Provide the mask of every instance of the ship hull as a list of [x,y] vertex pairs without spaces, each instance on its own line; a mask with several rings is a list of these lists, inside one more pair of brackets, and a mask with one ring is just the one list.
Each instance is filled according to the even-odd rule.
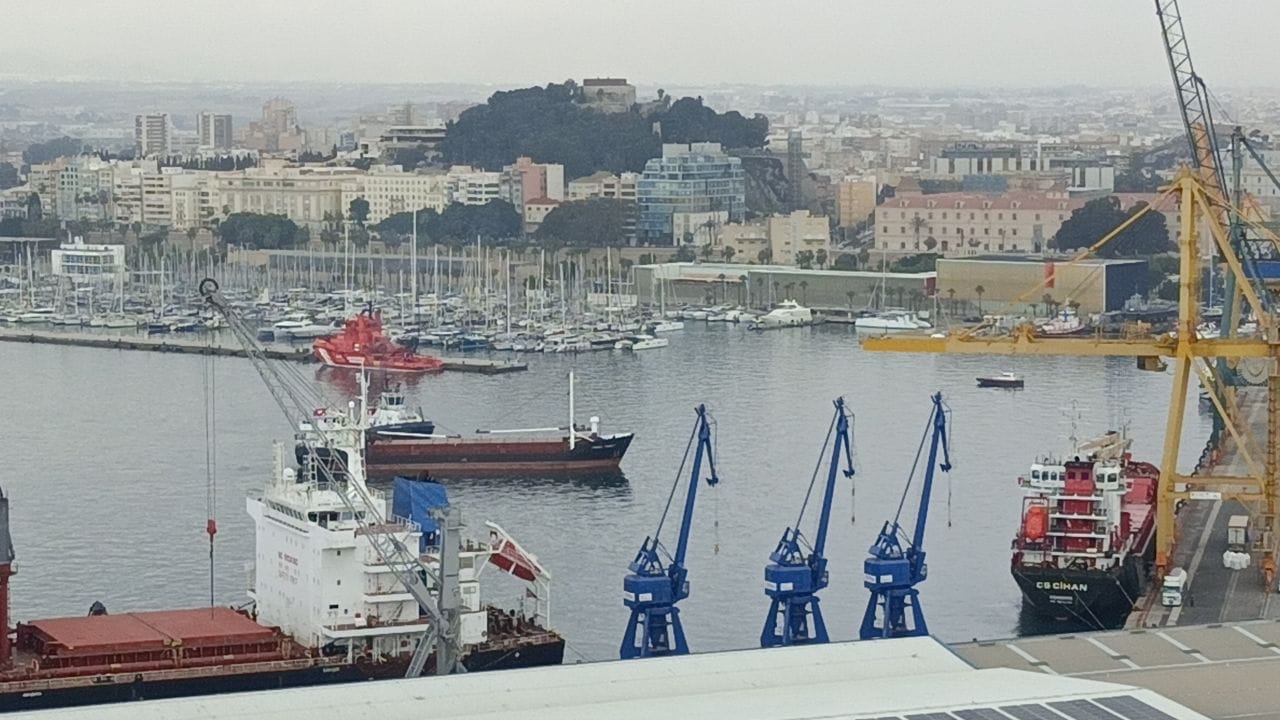
[[[29,687],[7,692],[0,681],[0,709],[11,710],[46,709],[72,706],[275,689],[383,679],[403,678],[408,665],[408,658],[380,664],[322,664],[310,667],[277,671],[265,670],[245,672],[230,668],[215,669],[205,668],[191,677],[173,677],[174,672],[104,675],[62,682],[60,687],[41,690]],[[565,644],[562,638],[550,635],[540,642],[477,649],[468,654],[463,663],[469,672],[511,669],[562,664]]]
[[626,434],[577,440],[572,450],[564,438],[531,439],[371,439],[367,447],[366,460],[369,474],[380,477],[425,472],[438,477],[452,476],[506,476],[617,472],[633,436]]
[[1124,626],[1132,609],[1143,593],[1147,575],[1147,564],[1143,558],[1136,558],[1131,555],[1115,572],[1013,566],[1012,574],[1022,594],[1024,608],[1042,619],[1080,624],[1099,629],[1118,629]]

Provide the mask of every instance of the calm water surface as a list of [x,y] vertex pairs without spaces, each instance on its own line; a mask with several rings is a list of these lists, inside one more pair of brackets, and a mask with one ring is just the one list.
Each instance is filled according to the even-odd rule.
[[[409,399],[449,431],[561,424],[566,411],[566,372],[576,370],[579,421],[600,414],[606,430],[637,433],[620,479],[458,481],[450,484],[450,494],[478,536],[486,518],[505,526],[553,572],[553,622],[570,642],[569,658],[615,658],[626,618],[620,582],[640,542],[657,524],[694,419],[692,406],[705,401],[716,420],[720,487],[700,492],[689,554],[692,594],[681,608],[694,651],[756,647],[767,605],[761,572],[782,529],[794,521],[830,419],[832,398],[843,393],[854,411],[856,479],[839,487],[828,544],[831,584],[821,597],[833,639],[853,638],[867,599],[860,568],[866,549],[896,506],[930,410],[929,393],[942,389],[953,412],[953,473],[938,476],[926,542],[931,573],[921,592],[931,630],[946,641],[1009,636],[1018,632],[1019,595],[1008,573],[1008,553],[1021,505],[1016,480],[1037,453],[1065,449],[1074,416],[1081,437],[1126,425],[1139,456],[1158,462],[1171,376],[1137,371],[1129,359],[1042,358],[1034,360],[862,353],[851,331],[840,326],[753,334],[734,326],[710,326],[673,333],[671,347],[637,354],[603,353],[530,357],[530,372],[497,377],[449,374],[421,379],[407,387]],[[34,345],[0,345],[0,455],[6,462],[0,481],[11,497],[13,534],[19,560],[12,595],[17,619],[83,614],[95,599],[114,611],[200,605],[208,600],[202,358]],[[215,359],[218,421],[216,596],[219,603],[242,604],[253,533],[243,500],[271,472],[272,440],[293,435],[247,360]],[[1185,427],[1181,468],[1190,470],[1209,430],[1192,402]],[[1028,388],[1021,392],[978,390],[973,377],[1008,369],[1024,374]],[[326,394],[338,402],[354,382],[345,374],[306,367]],[[521,590],[508,582],[490,582],[485,589],[495,602],[513,604]]]

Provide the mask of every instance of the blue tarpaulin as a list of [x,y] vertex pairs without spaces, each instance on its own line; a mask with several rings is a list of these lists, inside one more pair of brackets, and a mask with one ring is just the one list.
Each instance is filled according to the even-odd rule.
[[392,513],[395,517],[409,519],[421,526],[424,543],[438,532],[438,524],[431,514],[432,509],[447,507],[449,503],[446,488],[438,483],[423,481],[402,477],[396,477],[394,483],[392,506]]

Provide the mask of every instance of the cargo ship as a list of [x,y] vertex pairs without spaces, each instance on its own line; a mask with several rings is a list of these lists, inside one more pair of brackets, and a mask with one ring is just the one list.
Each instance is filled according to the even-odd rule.
[[444,361],[434,357],[420,354],[411,349],[394,342],[384,334],[380,312],[369,307],[345,322],[341,331],[331,336],[317,338],[313,343],[313,352],[317,359],[326,365],[337,367],[378,370],[389,372],[422,373],[437,372],[444,370]]
[[1102,629],[1122,628],[1136,601],[1142,597],[1154,557],[1155,507],[1159,471],[1154,465],[1133,460],[1129,451],[1130,440],[1114,431],[1083,444],[1065,458],[1043,458],[1032,464],[1029,477],[1018,478],[1024,493],[1020,527],[1012,547],[1011,573],[1022,593],[1024,607],[1045,618]]
[[[96,602],[90,615],[26,621],[9,630],[8,593],[14,557],[8,526],[8,500],[0,493],[0,629],[0,709],[24,709],[262,689],[405,676],[415,649],[432,626],[414,598],[380,556],[371,533],[381,533],[405,547],[416,549],[423,565],[438,570],[446,553],[457,559],[457,641],[462,663],[470,672],[562,663],[565,640],[549,626],[549,573],[498,525],[487,523],[487,541],[463,540],[451,549],[443,547],[430,510],[448,501],[442,486],[414,481],[398,482],[384,523],[364,527],[350,515],[351,502],[338,494],[362,492],[374,503],[386,505],[388,497],[372,488],[351,486],[364,481],[359,450],[346,444],[345,482],[322,482],[314,472],[286,467],[278,447],[273,476],[261,493],[247,499],[247,509],[255,524],[256,555],[249,592],[252,603],[243,609],[212,607],[112,614]],[[487,566],[526,581],[521,608],[509,611],[480,603],[480,580]],[[435,658],[426,658],[428,672]]]
[[[522,476],[539,477],[579,474],[616,474],[633,438],[633,433],[602,434],[599,417],[592,416],[587,427],[573,423],[573,378],[570,374],[569,426],[518,429],[478,430],[471,436],[437,433],[435,423],[405,408],[403,392],[394,386],[382,393],[375,407],[365,412],[366,460],[369,477],[384,478],[400,475],[429,476],[433,478]],[[336,412],[341,416],[346,412],[319,407],[300,426],[295,451],[298,463],[304,463],[309,452],[326,453],[327,449],[316,442],[316,424]],[[361,394],[367,394],[368,380],[361,376]]]

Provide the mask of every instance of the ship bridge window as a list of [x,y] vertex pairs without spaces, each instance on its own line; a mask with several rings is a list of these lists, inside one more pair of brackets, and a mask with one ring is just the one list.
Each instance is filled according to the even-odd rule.
[[1035,469],[1031,470],[1031,480],[1040,480],[1040,471]]

